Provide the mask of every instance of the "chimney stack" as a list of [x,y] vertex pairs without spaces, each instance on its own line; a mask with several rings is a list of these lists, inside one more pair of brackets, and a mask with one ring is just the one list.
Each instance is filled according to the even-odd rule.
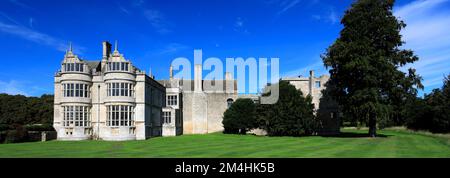
[[309,86],[309,93],[312,97],[313,95],[314,80],[314,70],[310,70]]
[[169,70],[170,79],[173,79],[173,67],[171,64]]
[[200,64],[195,64],[194,75],[194,90],[195,92],[199,92],[202,91],[202,65]]
[[103,60],[104,58],[106,61],[107,57],[108,59],[111,53],[111,45],[108,41],[104,41],[103,44]]

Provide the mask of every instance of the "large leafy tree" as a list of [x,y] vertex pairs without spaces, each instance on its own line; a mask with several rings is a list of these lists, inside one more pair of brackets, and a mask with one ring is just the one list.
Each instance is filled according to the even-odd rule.
[[368,124],[369,128],[369,134],[372,138],[376,136],[376,129],[377,119],[389,117],[395,105],[399,105],[406,98],[417,93],[417,88],[422,88],[420,76],[416,75],[414,69],[410,68],[407,73],[401,71],[399,68],[413,62],[418,60],[418,57],[414,55],[413,51],[400,49],[403,43],[401,39],[400,30],[406,26],[404,22],[399,20],[393,15],[392,10],[394,4],[394,0],[360,0],[352,4],[351,8],[347,10],[341,22],[344,27],[340,33],[340,37],[328,48],[326,53],[322,56],[325,66],[329,69],[330,75],[330,80],[328,85],[333,85],[334,91],[330,92],[334,98],[343,108],[344,115],[350,116]]

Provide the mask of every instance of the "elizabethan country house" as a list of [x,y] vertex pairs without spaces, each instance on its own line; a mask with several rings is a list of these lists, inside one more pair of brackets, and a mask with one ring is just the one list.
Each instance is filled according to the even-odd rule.
[[[221,82],[226,90],[232,92],[210,92],[204,83],[212,81],[202,80],[202,65],[195,65],[193,80],[182,80],[174,78],[172,67],[169,68],[170,76],[169,80],[156,81],[153,76],[135,66],[119,52],[116,43],[114,51],[110,50],[112,45],[108,42],[103,42],[103,54],[101,59],[97,61],[90,61],[81,59],[73,52],[72,47],[66,52],[59,71],[55,74],[54,113],[54,127],[57,132],[57,140],[86,140],[90,139],[103,140],[142,140],[158,136],[174,136],[184,134],[202,134],[223,131],[222,119],[224,111],[238,98],[237,89],[237,83],[229,73],[225,73],[225,80],[217,80],[213,82]],[[289,81],[302,90],[308,88],[309,92],[313,96],[314,102],[318,106],[320,95],[319,89],[323,89],[322,83],[326,82],[326,77],[317,78],[311,77],[307,80],[290,78]]]

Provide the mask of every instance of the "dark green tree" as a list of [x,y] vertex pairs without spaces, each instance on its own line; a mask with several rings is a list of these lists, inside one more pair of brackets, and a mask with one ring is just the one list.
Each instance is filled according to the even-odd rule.
[[223,123],[224,129],[224,133],[235,134],[245,134],[250,130],[256,127],[256,107],[254,102],[250,99],[245,98],[241,98],[239,99],[238,99],[225,111],[222,123]]
[[300,90],[297,89],[286,81],[281,81],[277,84],[279,87],[279,99],[277,103],[272,105],[259,105],[258,108],[259,123],[261,124],[260,128],[265,129],[269,136],[295,136],[310,135],[316,133],[318,125],[314,116],[314,106],[312,103],[312,99],[309,95],[305,97]]
[[445,78],[444,83],[444,85],[441,90],[437,89],[433,90],[431,94],[426,96],[425,99],[427,103],[431,109],[429,117],[432,118],[431,121],[431,127],[428,129],[432,132],[437,133],[446,133],[450,132],[450,75]]
[[360,0],[352,4],[351,8],[347,10],[341,22],[344,27],[340,33],[340,37],[328,48],[326,53],[322,56],[325,66],[329,69],[330,77],[329,84],[335,86],[332,92],[332,96],[342,107],[344,115],[348,115],[361,121],[366,123],[369,127],[369,136],[376,137],[376,131],[377,119],[389,117],[394,106],[399,105],[399,101],[403,101],[408,95],[415,95],[417,92],[416,88],[424,88],[421,84],[421,77],[415,74],[415,70],[411,68],[405,73],[399,70],[400,67],[418,60],[418,57],[414,55],[413,51],[400,49],[403,43],[401,39],[400,30],[406,26],[404,22],[399,20],[393,15],[392,10],[394,4],[394,0]]

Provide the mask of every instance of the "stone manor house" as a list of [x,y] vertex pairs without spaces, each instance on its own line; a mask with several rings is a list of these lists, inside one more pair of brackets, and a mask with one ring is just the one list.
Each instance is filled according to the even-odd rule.
[[[172,67],[169,68],[170,79],[157,81],[152,74],[148,74],[135,66],[118,51],[116,42],[114,51],[110,50],[112,45],[108,42],[103,42],[103,57],[97,61],[90,61],[82,59],[75,55],[71,46],[66,53],[62,62],[61,67],[56,74],[54,80],[54,127],[57,132],[57,140],[144,140],[152,137],[163,136],[174,136],[184,134],[202,134],[223,131],[222,119],[224,111],[239,97],[237,93],[237,83],[229,73],[225,73],[225,79],[212,81],[202,80],[202,65],[195,65],[193,80],[174,79]],[[310,78],[287,78],[281,80],[287,80],[299,89],[312,95],[317,109],[321,96],[320,90],[325,89],[323,85],[328,79],[327,75],[316,79],[312,72]],[[221,83],[225,92],[216,92],[214,88],[208,87],[210,83]],[[330,112],[332,119],[334,112]]]

